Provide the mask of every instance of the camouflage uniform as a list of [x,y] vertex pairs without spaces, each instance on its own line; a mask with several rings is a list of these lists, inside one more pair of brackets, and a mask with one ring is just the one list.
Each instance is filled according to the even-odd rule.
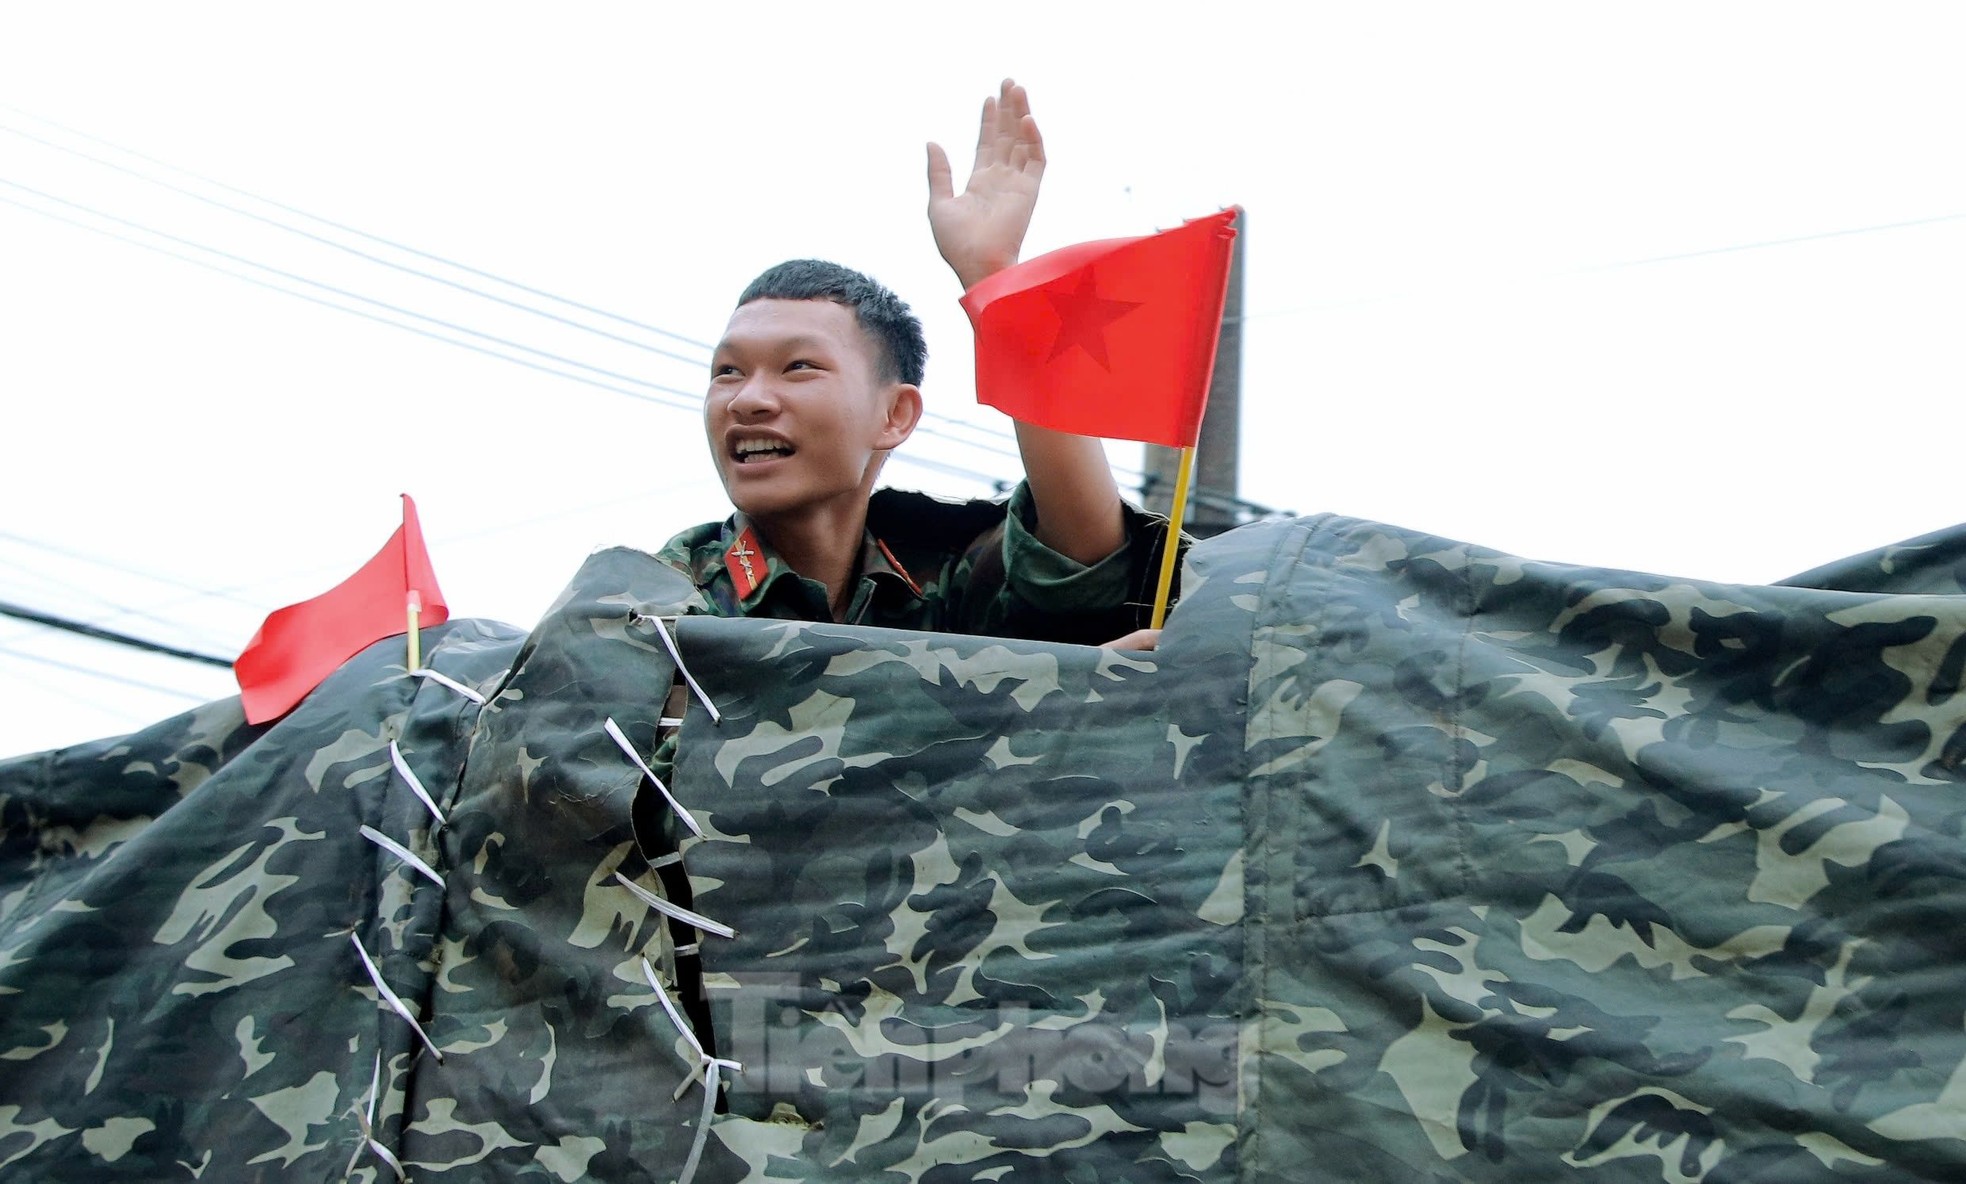
[[[1013,637],[1097,645],[1147,625],[1166,521],[1125,504],[1126,543],[1096,565],[1082,565],[1039,542],[1033,534],[1037,514],[1027,485],[1020,482],[1007,501],[948,502],[915,492],[883,488],[872,495],[858,573],[843,623],[889,628]],[[796,573],[764,543],[741,512],[721,523],[705,524],[674,536],[656,557],[685,574],[700,592],[696,611],[712,615],[831,622],[825,586]]]

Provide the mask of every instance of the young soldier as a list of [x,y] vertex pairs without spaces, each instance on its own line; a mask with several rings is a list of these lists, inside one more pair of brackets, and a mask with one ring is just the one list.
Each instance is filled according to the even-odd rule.
[[[704,416],[709,447],[736,515],[677,535],[658,555],[693,580],[708,612],[1151,648],[1156,636],[1141,630],[1165,525],[1121,501],[1099,440],[1018,423],[1015,429],[1026,475],[1007,503],[947,503],[919,494],[872,488],[887,454],[906,440],[920,421],[925,347],[920,323],[893,293],[861,274],[831,263],[802,259],[770,268],[745,289],[713,356]],[[997,97],[985,100],[973,170],[963,194],[954,194],[947,156],[929,144],[929,219],[938,248],[965,289],[1017,261],[1046,160],[1024,89],[1006,79]]]

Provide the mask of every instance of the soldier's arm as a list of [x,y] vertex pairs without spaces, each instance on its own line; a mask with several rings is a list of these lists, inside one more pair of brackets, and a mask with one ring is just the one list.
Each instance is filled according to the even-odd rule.
[[[929,217],[936,244],[965,290],[1016,262],[1036,201],[1046,161],[1042,141],[1024,89],[1006,78],[996,97],[985,99],[972,172],[963,193],[954,193],[950,163],[940,145],[928,145]],[[1126,541],[1119,493],[1099,440],[1016,422],[1016,436],[1038,520],[1034,534],[1042,544],[1080,563],[1091,565],[1119,550]]]

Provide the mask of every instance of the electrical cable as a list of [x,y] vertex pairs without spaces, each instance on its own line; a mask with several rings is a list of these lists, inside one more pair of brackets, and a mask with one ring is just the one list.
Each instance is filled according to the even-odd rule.
[[673,390],[647,380],[613,371],[523,344],[501,336],[477,330],[354,292],[275,267],[140,223],[0,177],[0,184],[99,218],[286,279],[461,333],[622,381],[645,385],[658,389]]
[[232,213],[263,223],[368,261],[450,287],[454,289],[636,348],[686,362],[694,360],[653,345],[591,326],[529,305],[492,294],[466,284],[385,259],[381,257],[217,200],[51,142],[0,123],[1,130],[139,178]]
[[[7,669],[6,676],[10,685],[32,687],[39,693],[59,697],[79,707],[92,711],[101,711],[104,705],[99,698],[86,698],[53,681],[37,677],[26,668]],[[142,726],[150,721],[147,714],[140,717],[131,715],[127,711],[117,713],[130,719],[132,726]],[[15,653],[0,642],[0,654],[9,657],[19,657],[26,661],[34,661],[33,656]],[[76,671],[82,673],[100,674],[96,671]]]
[[[0,539],[35,548],[70,559],[103,567],[110,570],[128,574],[209,597],[223,595],[200,586],[119,563],[4,530],[0,530]],[[261,606],[257,602],[234,596],[222,596],[237,603],[257,609]]]
[[[120,625],[126,619],[140,619],[178,633],[190,633],[181,622],[163,615],[111,601],[97,594],[85,585],[32,570],[9,558],[0,558],[0,564],[11,576],[5,583],[13,586],[0,590],[0,596],[12,596],[33,600],[72,603],[85,599],[91,602],[92,616],[109,613],[111,620],[99,623],[105,628]],[[214,640],[206,635],[202,640],[208,642]]]
[[166,694],[196,702],[206,702],[209,696],[160,685],[66,662],[56,659],[0,646],[0,654],[65,670],[133,687]]
[[6,602],[0,600],[0,615],[25,621],[49,628],[183,660],[229,669],[234,665],[232,659],[177,647]]
[[[482,354],[558,377],[673,409],[696,413],[695,405],[674,402],[576,374],[569,373],[497,351],[267,282],[166,248],[98,227],[0,195],[0,203],[12,205],[38,215],[180,260],[259,287]],[[653,389],[692,398],[687,392],[648,382]]]
[[[708,343],[565,297],[355,228],[217,180],[5,103],[0,108],[83,139],[198,181],[364,239],[590,313],[657,334],[707,351],[713,348]],[[0,129],[55,149],[181,192],[200,200],[209,200],[137,172],[1,124]]]

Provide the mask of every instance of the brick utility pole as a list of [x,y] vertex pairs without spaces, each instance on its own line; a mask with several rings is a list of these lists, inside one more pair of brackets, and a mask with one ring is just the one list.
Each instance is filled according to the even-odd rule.
[[[1235,501],[1239,496],[1240,371],[1244,257],[1249,234],[1247,209],[1238,215],[1219,342],[1207,406],[1201,426],[1184,531],[1198,538],[1212,537],[1240,525],[1245,518]],[[1170,512],[1180,450],[1147,444],[1142,498],[1147,510],[1164,515]]]

